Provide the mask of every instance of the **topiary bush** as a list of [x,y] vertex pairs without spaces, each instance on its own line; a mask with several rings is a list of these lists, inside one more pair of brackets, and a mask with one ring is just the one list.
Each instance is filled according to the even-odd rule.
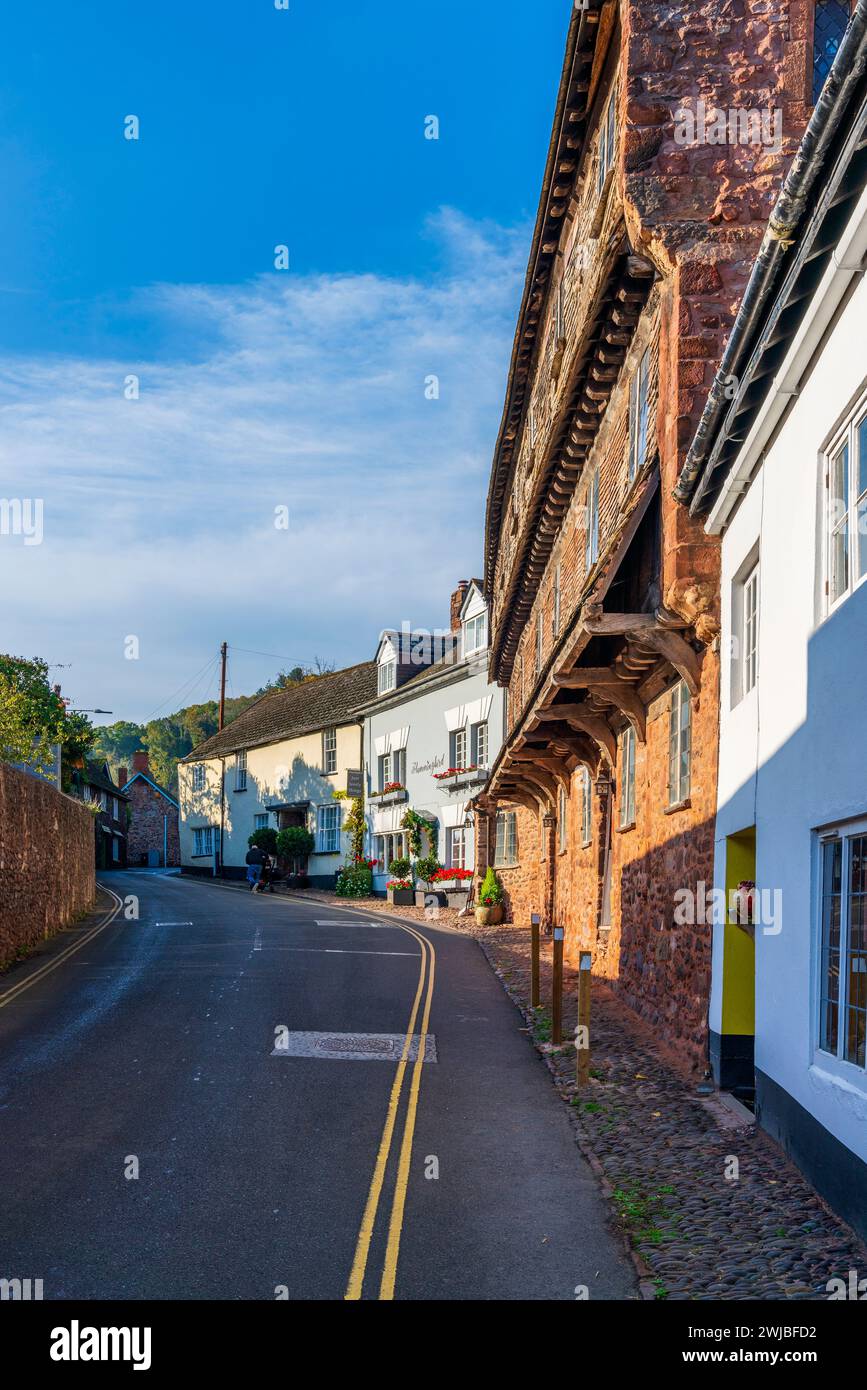
[[257,847],[273,857],[277,852],[278,832],[273,828],[261,828],[254,831],[248,838],[248,847]]
[[479,904],[485,906],[492,906],[503,904],[503,890],[492,866],[488,866],[479,894]]
[[430,882],[442,866],[434,854],[416,860],[415,871],[418,878],[423,881]]
[[407,857],[393,859],[389,867],[389,871],[393,878],[397,880],[406,880],[410,878],[412,870],[411,860]]
[[292,826],[279,831],[276,836],[276,851],[281,858],[298,860],[306,858],[313,851],[315,842],[313,834],[305,828],[300,826]]

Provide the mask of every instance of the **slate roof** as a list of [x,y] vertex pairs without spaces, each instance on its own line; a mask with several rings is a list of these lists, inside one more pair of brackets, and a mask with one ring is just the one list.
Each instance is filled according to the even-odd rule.
[[85,769],[78,769],[78,777],[81,782],[101,789],[121,798],[125,798],[125,792],[117,786],[105,772],[103,763],[87,759],[85,763]]
[[247,708],[223,730],[202,742],[180,761],[186,763],[295,738],[333,726],[355,721],[354,711],[375,696],[377,685],[376,662],[368,661],[294,686],[268,693]]

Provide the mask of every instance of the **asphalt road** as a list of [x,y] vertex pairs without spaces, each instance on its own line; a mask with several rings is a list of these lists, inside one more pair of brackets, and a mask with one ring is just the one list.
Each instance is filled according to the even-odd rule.
[[[289,1299],[570,1300],[586,1285],[591,1299],[636,1297],[633,1269],[609,1228],[594,1178],[574,1145],[566,1115],[515,1011],[473,940],[431,924],[411,930],[355,912],[155,874],[117,873],[103,879],[118,897],[138,896],[139,920],[119,915],[100,932],[63,933],[42,955],[0,979],[0,1277],[43,1279],[44,1299]],[[355,1049],[387,1048],[368,1035],[398,1035],[390,1060],[356,1060]],[[289,1033],[324,1034],[312,1055],[294,1055]],[[437,1060],[418,1060],[408,1035],[433,1034]],[[337,1034],[347,1034],[352,1060],[333,1057]]]

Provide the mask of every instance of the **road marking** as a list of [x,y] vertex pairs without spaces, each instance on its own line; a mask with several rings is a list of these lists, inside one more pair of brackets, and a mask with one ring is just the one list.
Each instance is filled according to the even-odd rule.
[[[405,1034],[351,1034],[316,1031],[286,1033],[270,1055],[279,1058],[285,1057],[351,1061],[381,1061],[393,1063],[401,1056],[405,1043]],[[407,1060],[415,1062],[420,1056],[422,1063],[436,1063],[436,1040],[431,1034],[417,1035],[411,1037]]]
[[[388,1237],[379,1297],[380,1301],[393,1300],[400,1242],[402,1232],[421,1077],[421,1064],[425,1059],[423,1046],[418,1052],[414,1065],[399,1161],[397,1178],[389,1226]],[[435,951],[430,944],[431,956],[429,966],[427,991],[421,1029],[422,1038],[426,1038],[429,1025],[435,974]]]
[[421,960],[418,984],[404,1041],[403,1049],[392,1087],[385,1121],[358,1238],[349,1280],[344,1298],[348,1301],[361,1300],[369,1252],[393,1136],[410,1047],[423,994],[430,944],[411,929],[401,924],[401,929],[406,930],[421,943]]
[[[385,1122],[357,1243],[352,1267],[344,1299],[348,1301],[361,1300],[369,1252],[394,1134],[404,1079],[427,974],[428,985],[420,1043],[414,1066],[410,1098],[399,1159],[398,1178],[389,1225],[388,1242],[379,1298],[392,1298],[405,1206],[405,1198],[421,1075],[420,1060],[424,1062],[433,985],[435,954],[433,943],[402,921],[394,924],[415,938],[421,947],[420,975],[401,1057],[393,1084]],[[402,1172],[404,1179],[402,1191],[399,1186]]]
[[173,927],[192,926],[194,925],[192,921],[185,921],[181,922],[156,922],[153,924],[157,927]]
[[115,901],[115,905],[105,919],[68,947],[56,957],[17,985],[0,994],[0,1009],[11,1002],[27,989],[50,973],[112,923],[123,906],[123,901],[113,890],[99,884]]

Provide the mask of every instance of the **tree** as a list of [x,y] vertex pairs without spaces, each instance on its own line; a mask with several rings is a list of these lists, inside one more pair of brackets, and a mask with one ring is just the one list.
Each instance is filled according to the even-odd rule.
[[119,721],[111,725],[98,728],[95,733],[94,746],[95,755],[107,762],[115,775],[120,766],[130,766],[133,753],[145,747],[146,733],[145,726],[127,721]]
[[41,770],[49,768],[53,760],[52,746],[60,744],[62,753],[62,777],[64,789],[69,787],[71,768],[83,760],[93,743],[94,729],[84,714],[68,713],[64,703],[48,680],[48,664],[40,658],[29,659],[0,653],[0,757],[7,761],[27,763]]

